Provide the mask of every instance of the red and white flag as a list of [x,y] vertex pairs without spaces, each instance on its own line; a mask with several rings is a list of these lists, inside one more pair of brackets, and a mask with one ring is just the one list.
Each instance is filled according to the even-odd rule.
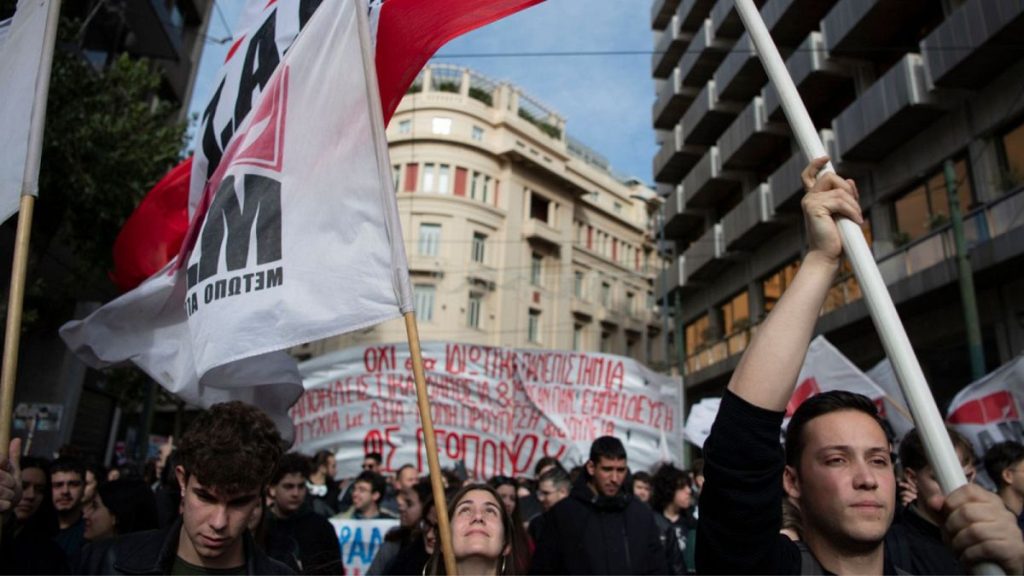
[[[303,390],[295,364],[281,349],[392,319],[413,307],[372,63],[365,10],[351,0],[325,0],[265,79],[258,65],[272,63],[276,34],[257,32],[237,50],[246,57],[237,76],[240,101],[258,91],[245,118],[230,124],[232,136],[216,161],[196,159],[194,170],[213,169],[195,198],[193,218],[180,253],[163,271],[82,321],[69,323],[60,332],[69,346],[91,366],[102,367],[130,359],[175,394],[202,405],[235,397],[263,407],[287,430],[291,427],[285,411]],[[299,1],[269,6],[258,30],[277,30],[277,22],[299,21]]]
[[981,457],[992,445],[1005,441],[1024,443],[1024,422],[1022,418],[1024,406],[1024,356],[1020,356],[961,390],[953,399],[948,410],[947,421],[951,426],[970,440],[976,454]]
[[890,425],[893,436],[897,440],[915,425],[906,409],[898,399],[894,398],[872,380],[837,349],[823,336],[819,335],[811,342],[797,381],[797,385],[786,409],[786,423],[800,405],[809,398],[822,392],[836,390],[843,390],[860,394],[868,397],[875,403],[880,415]]
[[[185,170],[192,170],[191,187],[180,181],[175,185],[155,187],[127,222],[117,241],[123,249],[115,251],[115,269],[112,275],[122,289],[130,289],[169,262],[166,247],[180,245],[189,220],[180,209],[183,204],[195,212],[206,179],[213,173],[235,129],[251,110],[253,98],[260,92],[287,48],[320,4],[315,0],[250,0],[240,18],[228,56],[210,103],[205,110],[195,157],[182,162]],[[416,76],[434,52],[451,39],[542,1],[538,0],[371,0],[369,10],[379,89],[385,125]],[[278,15],[270,25],[266,15],[276,9]]]

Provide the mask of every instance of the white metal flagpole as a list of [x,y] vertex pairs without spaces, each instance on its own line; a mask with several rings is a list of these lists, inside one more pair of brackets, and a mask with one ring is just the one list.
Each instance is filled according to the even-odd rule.
[[[966,484],[967,480],[945,428],[943,421],[877,265],[860,228],[849,219],[839,218],[838,225],[845,253],[852,266],[872,319],[896,374],[922,440],[926,453],[944,493],[948,493]],[[802,151],[809,160],[828,155],[773,40],[752,0],[735,0],[736,8],[752,40],[768,76],[778,93],[782,107]],[[975,566],[974,574],[1002,574],[1001,569],[991,564]],[[835,171],[830,161],[819,175]]]

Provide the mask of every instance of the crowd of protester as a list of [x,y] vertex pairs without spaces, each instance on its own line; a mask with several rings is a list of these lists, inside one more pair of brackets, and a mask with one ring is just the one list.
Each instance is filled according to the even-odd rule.
[[[805,211],[811,248],[799,273],[737,366],[702,454],[687,470],[666,462],[651,470],[632,469],[624,443],[611,435],[595,439],[583,465],[569,468],[555,458],[541,458],[528,477],[469,478],[464,467],[442,472],[455,564],[460,574],[658,574],[729,573],[824,574],[828,573],[961,574],[985,561],[1015,575],[1024,571],[1024,446],[1014,442],[997,443],[980,456],[956,431],[947,430],[969,484],[944,496],[916,430],[899,439],[889,438],[870,399],[847,392],[826,392],[806,400],[790,418],[783,445],[778,444],[786,406],[817,315],[817,309],[838,266],[840,252],[833,215],[859,220],[855,185],[832,175],[816,180],[820,159],[805,170]],[[129,469],[102,470],[67,451],[55,459],[0,457],[0,574],[344,574],[345,567],[331,519],[397,520],[397,526],[387,533],[366,573],[384,575],[445,574],[438,530],[438,511],[429,477],[409,463],[386,469],[379,454],[364,454],[358,476],[338,479],[337,454],[326,450],[309,456],[286,451],[273,421],[254,407],[236,402],[216,405],[198,417],[174,448],[141,475]],[[996,487],[993,493],[972,483],[980,467]],[[8,453],[21,450],[15,439]]]

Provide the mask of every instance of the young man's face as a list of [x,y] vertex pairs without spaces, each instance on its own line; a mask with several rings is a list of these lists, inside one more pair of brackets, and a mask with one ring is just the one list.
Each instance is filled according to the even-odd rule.
[[568,495],[564,490],[558,490],[555,486],[554,482],[550,480],[542,480],[538,485],[536,496],[545,511],[550,510],[559,501]]
[[395,481],[395,488],[397,492],[401,492],[405,490],[410,489],[418,482],[418,475],[415,469],[411,467],[403,468],[397,475]]
[[651,488],[650,484],[642,480],[636,480],[633,485],[633,495],[639,500],[646,503],[649,502],[651,494]]
[[880,544],[892,520],[895,503],[895,480],[890,445],[881,427],[869,415],[853,410],[844,410],[826,414],[810,420],[803,429],[804,449],[796,470],[787,465],[785,479],[787,493],[796,499],[803,516],[805,527],[836,548],[848,550],[861,550]]
[[216,488],[202,485],[193,474],[186,477],[184,468],[178,465],[176,472],[179,483],[183,488],[182,507],[182,533],[179,538],[178,555],[188,562],[210,568],[230,568],[243,565],[245,561],[243,536],[249,520],[255,509],[259,506],[262,490],[258,488],[232,493],[226,493]]
[[43,469],[33,467],[22,470],[21,474],[22,490],[23,490],[21,499],[17,504],[15,508],[15,514],[18,520],[23,522],[29,519],[37,512],[45,497],[45,491],[47,487],[45,474]]
[[327,457],[326,462],[326,475],[329,480],[333,480],[337,473],[336,458],[332,455]]
[[1024,459],[1012,464],[1003,471],[1003,480],[1009,488],[1013,490],[1019,497],[1024,497]]
[[364,460],[362,464],[362,470],[372,472],[379,473],[379,464],[375,459],[367,457]]
[[[906,469],[907,478],[913,482],[916,487],[917,493],[916,505],[923,515],[933,523],[938,524],[942,521],[942,508],[945,501],[945,496],[939,484],[933,466],[927,465],[919,470]],[[973,483],[976,473],[970,456],[958,449],[958,456],[968,483]]]
[[84,482],[82,477],[78,472],[63,471],[53,473],[51,480],[52,495],[54,506],[58,513],[72,513],[81,509],[84,490]]
[[356,481],[352,490],[352,495],[353,507],[357,510],[364,513],[371,511],[380,497],[380,494],[373,492],[372,486],[369,482],[361,481]]
[[626,459],[615,459],[604,457],[599,457],[597,462],[588,461],[586,465],[587,471],[592,476],[591,486],[598,494],[609,497],[614,496],[619,492],[625,479],[627,470]]
[[283,476],[278,483],[270,487],[270,495],[274,502],[275,508],[279,514],[286,516],[295,513],[302,505],[305,499],[307,490],[306,485],[306,478],[300,473],[290,473]]

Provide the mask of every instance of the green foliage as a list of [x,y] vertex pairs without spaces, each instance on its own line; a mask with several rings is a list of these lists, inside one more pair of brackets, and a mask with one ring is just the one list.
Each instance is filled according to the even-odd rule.
[[[65,43],[55,53],[48,101],[40,179],[40,189],[32,236],[33,257],[31,275],[44,278],[45,288],[29,288],[25,311],[34,304],[43,315],[51,308],[65,308],[67,300],[108,296],[113,293],[107,274],[112,267],[112,245],[122,225],[145,194],[180,159],[185,139],[185,125],[175,121],[177,106],[158,97],[161,77],[146,60],[134,60],[125,55],[115,58],[103,71],[98,71]],[[67,20],[61,22],[60,36],[65,41],[76,36],[78,24]],[[56,263],[63,269],[59,274],[46,273]]]
[[458,93],[460,89],[459,84],[453,81],[440,81],[437,86],[437,90],[441,92]]
[[493,106],[493,96],[491,92],[478,87],[471,87],[469,89],[469,97],[470,97],[484,103],[488,106]]

